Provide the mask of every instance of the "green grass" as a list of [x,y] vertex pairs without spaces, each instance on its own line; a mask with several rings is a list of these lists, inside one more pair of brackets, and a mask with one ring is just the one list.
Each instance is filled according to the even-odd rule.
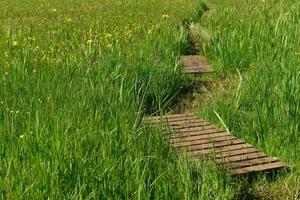
[[253,194],[264,199],[300,199],[300,156],[299,152],[300,146],[300,75],[300,48],[299,33],[300,27],[299,23],[300,17],[299,13],[300,5],[299,1],[275,1],[271,0],[261,1],[242,1],[230,0],[228,1],[207,1],[210,11],[206,13],[197,26],[211,34],[210,41],[206,41],[204,48],[205,54],[217,68],[221,82],[225,85],[225,91],[218,87],[213,93],[211,106],[198,108],[202,115],[221,125],[220,121],[214,112],[218,113],[232,132],[271,155],[278,157],[293,168],[293,172],[284,176],[279,176],[275,182],[270,182],[259,180],[253,184]]
[[191,0],[177,1],[109,1],[103,0],[99,2],[78,0],[60,1],[56,0],[46,1],[1,1],[0,0],[0,66],[0,136],[0,186],[2,199],[164,199],[180,199],[203,198],[221,199],[233,197],[234,185],[227,185],[228,178],[221,172],[216,172],[215,168],[199,167],[205,164],[192,164],[187,158],[178,158],[163,141],[159,132],[145,128],[140,125],[143,113],[149,113],[162,109],[173,102],[173,98],[181,88],[188,84],[187,78],[181,75],[177,57],[185,46],[186,34],[182,28],[182,21],[197,18],[201,9],[201,4]]
[[[300,100],[299,59],[299,4],[296,0],[259,2],[245,1],[206,1],[211,10],[202,15],[204,7],[198,0],[141,1],[109,0],[94,1],[90,0],[47,1],[41,0],[32,1],[0,0],[0,179],[1,199],[192,199],[231,199],[249,197],[253,194],[259,197],[271,198],[296,199],[299,192],[299,104]],[[214,164],[191,160],[183,155],[176,156],[158,131],[142,126],[141,121],[142,115],[163,110],[175,105],[178,92],[189,85],[190,79],[182,75],[179,67],[178,56],[187,49],[187,34],[182,25],[185,21],[199,21],[201,16],[200,27],[201,36],[198,42],[204,53],[215,65],[222,77],[228,78],[230,73],[237,74],[236,69],[240,70],[241,78],[228,81],[231,89],[227,92],[220,91],[213,94],[214,100],[208,108],[198,110],[210,120],[218,122],[213,110],[220,115],[230,130],[271,154],[277,156],[296,169],[293,173],[279,176],[274,182],[267,181],[265,176],[260,177],[250,185],[247,179],[233,180],[222,170],[217,169]],[[234,83],[241,83],[237,88]]]

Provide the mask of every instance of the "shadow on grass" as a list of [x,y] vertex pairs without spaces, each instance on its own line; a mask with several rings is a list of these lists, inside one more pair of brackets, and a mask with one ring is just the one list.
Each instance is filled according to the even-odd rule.
[[192,110],[197,107],[198,104],[201,104],[201,102],[205,101],[207,91],[213,90],[212,89],[212,80],[208,79],[202,79],[201,75],[196,75],[199,77],[193,78],[191,82],[186,88],[182,88],[175,101],[175,104],[170,107],[169,109],[175,111],[173,112],[178,112],[183,113],[189,110]]
[[[194,80],[188,77],[187,80],[192,83],[185,84],[179,83],[175,85],[172,89],[169,94],[163,97],[159,97],[153,92],[148,95],[145,100],[144,111],[145,114],[152,114],[156,115],[159,113],[163,113],[168,112],[172,110],[175,111],[179,111],[186,110],[185,107],[190,108],[190,103],[185,104],[180,101],[185,100],[188,102],[192,102],[195,99],[192,94],[197,93],[201,94],[200,86],[207,86],[209,83],[205,81]],[[195,45],[195,40],[192,35],[190,31],[190,26],[192,23],[196,23],[200,21],[204,13],[209,10],[208,6],[200,1],[198,5],[195,9],[196,13],[189,19],[183,19],[182,24],[184,37],[181,38],[176,46],[179,50],[180,55],[195,55],[199,54],[199,49]],[[178,89],[175,87],[179,86]]]
[[288,169],[275,170],[271,170],[266,172],[256,173],[255,172],[245,175],[240,175],[233,177],[233,181],[241,182],[242,185],[239,192],[234,199],[239,200],[257,200],[264,199],[264,197],[262,197],[255,193],[254,188],[254,184],[256,183],[263,178],[266,182],[271,183],[275,183],[275,182],[279,176],[283,176],[288,175],[286,174],[290,172],[290,169],[286,168]]

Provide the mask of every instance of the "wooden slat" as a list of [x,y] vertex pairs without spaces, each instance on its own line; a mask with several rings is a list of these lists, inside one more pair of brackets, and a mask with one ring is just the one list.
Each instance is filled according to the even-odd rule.
[[233,140],[227,141],[223,141],[207,144],[202,144],[194,146],[189,146],[191,147],[187,148],[186,147],[187,151],[196,151],[206,149],[211,149],[217,147],[223,147],[232,145],[237,144],[244,144],[245,142],[239,139],[235,139]]
[[230,151],[224,152],[220,152],[216,154],[215,153],[215,158],[218,159],[229,157],[243,155],[247,155],[252,153],[256,153],[259,152],[257,149],[252,147],[253,148],[243,149]]
[[[159,116],[155,117],[148,117],[144,119],[146,123],[162,127],[162,132],[170,134],[164,134],[164,137],[170,139],[170,142],[173,147],[178,150],[184,150],[193,157],[200,156],[207,158],[214,159],[218,165],[225,165],[228,167],[230,174],[243,174],[255,171],[263,171],[271,169],[277,169],[286,166],[276,159],[268,156],[244,141],[236,137],[230,133],[216,127],[203,119],[199,118],[189,112],[188,114],[184,114],[168,115],[163,117]],[[191,70],[194,67],[190,67]]]
[[187,129],[188,127],[188,129],[196,127],[197,128],[205,126],[211,126],[213,125],[207,122],[203,121],[201,122],[193,122],[188,124],[182,125],[172,125],[170,124],[172,129],[175,131],[178,131],[182,129]]
[[208,123],[208,122],[202,119],[191,119],[187,120],[174,121],[166,122],[168,121],[164,122],[170,126],[171,125],[173,126],[171,127],[180,126],[184,126],[182,125],[188,126],[189,124],[202,123]]
[[252,147],[252,145],[245,143],[243,144],[237,144],[228,146],[214,147],[210,149],[205,149],[197,151],[190,152],[189,154],[192,156],[198,156],[200,154],[204,155],[217,153],[230,151],[234,150],[238,150]]
[[268,157],[263,157],[261,158],[256,158],[248,160],[246,160],[230,163],[226,166],[228,166],[228,168],[233,169],[245,167],[252,166],[256,165],[269,163],[277,161],[277,159],[276,158]]
[[185,133],[197,131],[202,131],[211,129],[215,129],[217,128],[213,125],[205,125],[203,126],[193,127],[189,127],[181,129],[176,131],[176,133]]
[[222,163],[222,164],[234,162],[245,160],[248,160],[256,158],[267,157],[267,155],[261,152],[254,152],[256,153],[251,153],[242,155],[232,156],[221,158],[216,159],[216,163]]
[[202,73],[213,72],[213,70],[205,68],[200,68],[200,67],[197,69],[185,69],[184,72],[187,73],[191,73],[195,74],[198,73]]
[[184,68],[184,73],[201,73],[212,72],[213,70],[213,68],[209,65],[207,61],[205,60],[200,59],[200,57],[196,55],[190,55],[188,56],[182,56],[180,60]]
[[[205,66],[204,66],[198,65],[200,66],[193,66],[185,67],[185,70],[198,70],[200,68],[204,68],[205,70]],[[205,64],[203,65],[208,65],[206,64]]]
[[283,168],[287,167],[286,166],[284,163],[280,162],[276,162],[272,163],[262,164],[259,165],[247,167],[230,170],[230,174],[235,175],[240,174],[244,174],[254,172],[258,172],[262,171],[278,169]]
[[181,138],[179,137],[180,138],[171,139],[171,142],[174,143],[187,142],[197,140],[213,138],[221,137],[226,136],[231,136],[231,134],[227,132],[219,132],[215,133],[209,134],[198,135],[190,136]]
[[175,148],[178,148],[187,146],[191,146],[205,144],[213,144],[217,142],[224,141],[228,141],[232,140],[237,139],[235,136],[231,135],[229,136],[219,137],[215,138],[211,138],[196,140],[189,141],[183,142],[172,144]]
[[[258,150],[254,148],[250,148],[246,149],[236,150],[231,151],[223,152],[216,153],[212,151],[208,151],[208,149],[203,150],[207,152],[206,154],[198,154],[205,158],[213,159],[215,160],[217,164],[221,164],[222,165],[227,164],[231,162],[230,158],[231,159],[248,159],[247,155],[254,156],[251,154],[260,153],[259,150]],[[196,155],[192,153],[192,157],[196,157]],[[237,161],[232,161],[233,162],[239,162]],[[250,159],[252,159],[251,157]],[[226,162],[227,161],[229,162]]]
[[195,136],[202,135],[208,135],[216,133],[225,132],[224,130],[220,129],[210,128],[212,129],[207,129],[199,131],[195,131],[179,133],[174,132],[170,137],[170,139],[182,138]]

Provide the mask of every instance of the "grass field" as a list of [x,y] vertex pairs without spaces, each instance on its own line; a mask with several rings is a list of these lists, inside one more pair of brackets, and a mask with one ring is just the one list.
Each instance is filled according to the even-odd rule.
[[[296,199],[300,198],[300,136],[300,44],[299,37],[300,3],[296,0],[263,0],[259,1],[215,0],[204,1],[210,9],[204,13],[204,4],[195,0],[148,0],[144,1],[122,0],[73,0],[61,1],[0,0],[0,179],[1,199],[246,199]],[[215,112],[219,114],[228,128],[241,137],[270,154],[275,155],[293,167],[293,173],[281,174],[272,181],[265,176],[260,176],[251,181],[247,179],[232,180],[223,170],[218,170],[214,164],[191,160],[183,155],[176,155],[163,139],[160,133],[141,124],[143,115],[169,109],[177,105],[177,97],[181,90],[189,87],[191,78],[181,74],[178,56],[186,51],[188,44],[186,31],[182,25],[187,21],[194,21],[194,31],[199,34],[197,40],[201,51],[214,65],[217,72],[211,77],[222,86],[214,86],[205,105],[196,109],[198,113],[221,126]]]
[[232,132],[270,154],[280,158],[289,164],[294,169],[293,173],[283,176],[279,176],[275,182],[268,182],[263,179],[253,183],[254,194],[263,199],[300,199],[300,139],[300,43],[299,39],[300,29],[300,1],[235,1],[230,1],[207,1],[212,8],[197,26],[211,34],[212,38],[205,47],[205,55],[212,60],[218,68],[220,73],[219,80],[222,84],[222,88],[217,86],[211,97],[209,106],[198,108],[202,115],[221,125],[220,119],[216,116],[215,112],[219,114],[226,125]]

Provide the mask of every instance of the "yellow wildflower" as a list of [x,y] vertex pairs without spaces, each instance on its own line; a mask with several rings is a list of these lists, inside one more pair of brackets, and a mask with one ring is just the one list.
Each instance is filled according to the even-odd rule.
[[105,35],[105,38],[112,38],[112,34],[109,33]]
[[89,45],[93,42],[90,38],[88,41],[87,39],[87,44],[89,44]]
[[169,17],[169,15],[165,14],[161,16],[163,17],[161,18],[168,19]]
[[12,44],[12,46],[18,46],[18,41],[13,41]]

